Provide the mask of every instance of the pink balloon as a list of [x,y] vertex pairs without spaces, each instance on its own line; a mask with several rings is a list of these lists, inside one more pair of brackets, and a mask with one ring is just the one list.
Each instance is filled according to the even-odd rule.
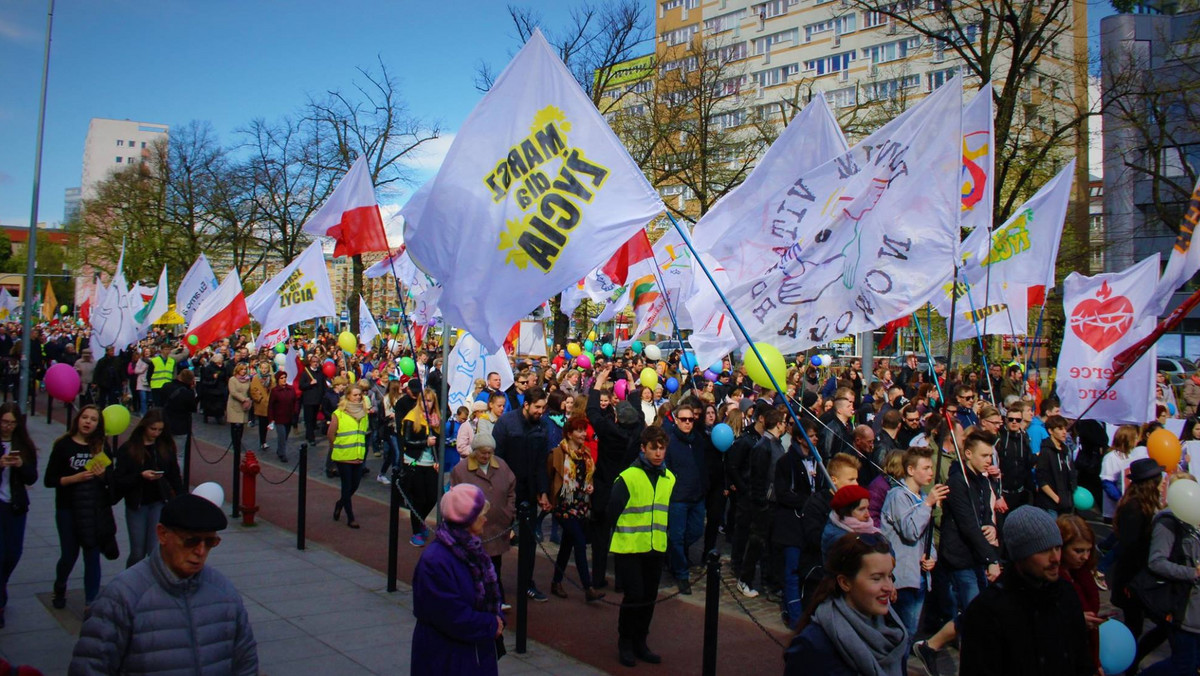
[[52,397],[60,401],[67,402],[73,401],[80,391],[81,382],[79,374],[72,366],[64,363],[52,365],[46,372],[44,380],[47,391]]
[[616,381],[614,385],[614,395],[620,400],[625,399],[627,391],[628,382],[623,379]]
[[587,354],[580,354],[576,359],[576,364],[580,367],[586,369],[592,366],[591,360]]

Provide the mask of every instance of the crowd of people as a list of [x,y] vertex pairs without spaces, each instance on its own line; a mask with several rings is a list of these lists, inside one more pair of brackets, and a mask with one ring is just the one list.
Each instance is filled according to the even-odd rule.
[[[783,376],[783,393],[756,384],[728,357],[719,368],[687,368],[688,355],[676,350],[656,360],[626,347],[582,366],[563,348],[541,358],[513,359],[513,385],[502,390],[499,372],[476,381],[467,405],[450,411],[441,401],[442,365],[433,349],[411,350],[388,334],[374,349],[346,353],[328,331],[256,352],[244,336],[232,336],[191,356],[182,342],[162,332],[121,353],[93,357],[73,333],[41,330],[36,371],[56,362],[74,364],[84,384],[69,431],[52,448],[43,483],[56,491],[56,518],[62,549],[52,596],[60,608],[75,560],[84,554],[84,596],[90,608],[100,596],[100,556],[116,559],[113,496],[125,501],[130,570],[151,555],[172,499],[185,494],[178,456],[194,422],[228,426],[230,444],[290,460],[299,437],[324,453],[326,473],[341,483],[332,518],[359,529],[353,499],[364,476],[388,483],[394,470],[411,516],[411,546],[424,549],[413,584],[421,650],[413,650],[413,672],[494,673],[513,593],[548,602],[538,585],[506,590],[499,576],[521,502],[537,507],[535,537],[559,543],[549,595],[593,604],[612,592],[624,594],[618,632],[621,663],[660,662],[647,643],[661,575],[667,574],[685,596],[702,570],[700,551],[726,550],[739,595],[778,602],[781,620],[796,633],[785,655],[787,673],[904,673],[910,660],[936,675],[942,650],[955,646],[963,673],[1099,674],[1100,590],[1109,590],[1124,622],[1140,640],[1137,661],[1168,640],[1172,655],[1151,673],[1194,673],[1200,660],[1200,602],[1186,593],[1173,623],[1149,611],[1137,590],[1141,570],[1190,585],[1200,570],[1200,534],[1165,508],[1165,482],[1187,478],[1191,454],[1200,450],[1200,374],[1177,387],[1160,378],[1156,420],[1108,429],[1102,421],[1064,419],[1051,384],[1019,364],[949,369],[908,354],[901,364],[880,358],[866,374],[857,358],[832,369],[797,363]],[[13,507],[0,513],[4,581],[19,560],[26,487],[36,482],[36,453],[14,405],[0,406],[0,499]],[[122,401],[142,417],[110,463],[103,461],[103,406]],[[1163,467],[1146,455],[1147,438],[1174,418],[1184,418],[1179,466]],[[1092,496],[1113,534],[1101,541],[1079,513],[1080,488]],[[442,527],[427,525],[442,492]]]

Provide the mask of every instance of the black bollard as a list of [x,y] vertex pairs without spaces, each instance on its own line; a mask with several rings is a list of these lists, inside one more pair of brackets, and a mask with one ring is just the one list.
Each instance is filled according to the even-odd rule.
[[400,477],[399,466],[393,466],[390,481],[388,541],[388,548],[387,592],[397,592],[399,526],[400,494],[398,488],[398,482]]
[[47,393],[47,417],[46,421],[47,425],[52,424],[52,409],[53,399],[49,393]]
[[232,482],[232,501],[231,516],[235,518],[239,516],[240,512],[240,485],[239,476],[241,456],[242,450],[239,443],[233,449]]
[[720,571],[721,565],[719,551],[715,549],[707,552],[707,569],[702,672],[703,676],[715,676],[717,672],[716,664],[720,591],[721,586]]
[[69,428],[72,419],[74,415],[74,407],[73,402],[66,402],[66,426]]
[[527,621],[528,599],[527,591],[530,587],[534,560],[536,543],[533,536],[533,510],[529,502],[524,501],[517,508],[518,530],[518,562],[516,600],[517,615],[515,651],[519,654],[524,654],[527,650]]
[[182,482],[185,489],[190,490],[190,477],[192,434],[190,428],[184,441],[182,475]]
[[303,443],[299,449],[298,482],[297,541],[297,550],[305,550],[306,504],[308,461],[308,443]]

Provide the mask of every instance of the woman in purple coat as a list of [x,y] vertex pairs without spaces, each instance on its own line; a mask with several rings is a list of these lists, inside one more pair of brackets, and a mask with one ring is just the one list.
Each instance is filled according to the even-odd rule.
[[480,539],[486,520],[487,502],[478,486],[463,483],[452,487],[441,499],[443,522],[423,552],[414,572],[413,585],[413,607],[417,623],[414,630],[410,672],[413,676],[457,674],[498,675],[497,661],[503,649],[502,634],[505,625],[500,607],[501,599],[496,573]]

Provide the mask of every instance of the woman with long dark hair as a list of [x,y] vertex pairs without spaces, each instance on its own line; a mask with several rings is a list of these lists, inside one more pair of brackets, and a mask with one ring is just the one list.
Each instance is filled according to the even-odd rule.
[[113,471],[113,481],[119,495],[123,495],[130,549],[126,564],[129,568],[146,557],[157,537],[156,530],[162,508],[166,501],[184,492],[174,441],[170,435],[164,433],[165,423],[162,409],[152,407],[145,415],[117,451]]
[[4,627],[4,611],[7,601],[7,583],[22,555],[26,520],[29,504],[26,487],[35,483],[37,479],[37,463],[36,450],[25,424],[25,418],[15,401],[0,405],[0,447],[3,451],[0,461],[0,628]]
[[44,478],[44,486],[55,489],[56,521],[61,553],[56,568],[52,605],[58,609],[64,609],[67,580],[82,550],[84,561],[85,610],[94,601],[99,592],[101,575],[100,561],[101,551],[115,552],[116,525],[111,510],[110,475],[107,471],[109,460],[104,453],[105,436],[102,413],[98,406],[90,405],[81,408],[72,421],[68,431],[53,443]]
[[[1113,521],[1113,527],[1117,537],[1117,554],[1109,580],[1112,603],[1123,611],[1124,622],[1136,638],[1141,635],[1145,620],[1145,612],[1141,605],[1126,587],[1138,571],[1147,567],[1150,553],[1152,527],[1155,514],[1162,509],[1162,491],[1164,475],[1156,460],[1145,458],[1133,462],[1129,468],[1130,484],[1119,502]],[[1166,639],[1166,630],[1157,626],[1140,638],[1136,657],[1128,672],[1136,674],[1138,662]]]
[[903,676],[906,672],[908,649],[908,633],[889,601],[895,591],[892,575],[894,561],[888,542],[882,535],[848,533],[833,543],[825,563],[825,577],[815,593],[807,612],[800,620],[797,632],[785,654],[785,675],[820,674],[827,676]]

